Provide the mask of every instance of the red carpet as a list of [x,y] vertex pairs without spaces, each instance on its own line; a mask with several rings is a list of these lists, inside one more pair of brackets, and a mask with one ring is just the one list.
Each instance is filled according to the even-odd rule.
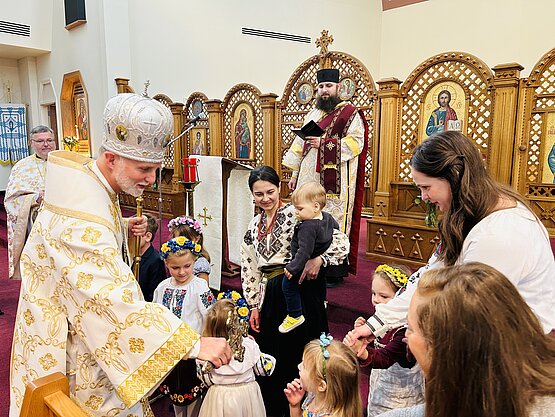
[[[367,317],[374,311],[371,302],[371,275],[377,264],[365,259],[366,235],[366,222],[363,220],[360,235],[358,270],[358,276],[349,276],[341,286],[328,290],[328,314],[331,334],[340,341],[349,329],[350,330],[355,319],[360,315]],[[0,307],[5,314],[0,316],[0,333],[5,337],[0,347],[0,368],[1,372],[0,381],[0,417],[8,416],[9,396],[9,363],[14,321],[19,293],[19,281],[12,281],[7,279],[7,253],[6,244],[7,240],[6,215],[3,209],[3,193],[0,193]],[[173,417],[173,411],[169,407],[168,401],[163,399],[153,404],[154,413],[158,417]],[[368,388],[368,368],[363,368],[361,376],[361,392],[364,403],[366,403]],[[240,290],[240,279],[236,277],[232,279],[224,279],[222,283],[223,289],[231,288]],[[168,236],[167,227],[167,220],[164,220],[162,227],[163,232],[162,236],[165,242]],[[555,239],[551,239],[551,244],[555,254]],[[154,242],[157,246],[158,239]]]

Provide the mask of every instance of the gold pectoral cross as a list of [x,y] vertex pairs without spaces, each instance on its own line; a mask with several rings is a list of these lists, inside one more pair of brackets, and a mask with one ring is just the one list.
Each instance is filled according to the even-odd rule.
[[205,214],[198,213],[197,217],[202,219],[203,223],[203,226],[207,226],[208,225],[207,220],[211,220],[210,221],[213,219],[211,215],[207,215],[207,210],[208,210],[205,206],[203,209],[203,213]]

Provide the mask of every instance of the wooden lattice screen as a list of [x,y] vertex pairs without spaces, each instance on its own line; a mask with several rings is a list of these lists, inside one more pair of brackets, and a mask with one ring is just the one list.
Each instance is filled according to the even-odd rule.
[[[161,178],[162,186],[171,186],[172,182],[172,178],[174,170],[174,144],[171,144],[166,150],[162,164],[162,173]],[[171,98],[164,94],[156,94],[153,98],[163,104],[171,110],[171,105],[173,101]]]
[[[290,129],[301,127],[306,115],[314,106],[317,86],[316,73],[319,69],[320,55],[315,55],[302,63],[294,72],[289,79],[279,103],[278,128],[278,137],[281,137],[281,158],[291,145],[296,135]],[[365,199],[363,204],[365,212],[372,207],[373,183],[371,179],[372,175],[372,153],[374,141],[374,121],[376,94],[375,84],[367,68],[358,60],[352,56],[341,52],[332,51],[325,57],[331,60],[331,67],[339,70],[341,79],[348,77],[353,80],[356,86],[355,93],[349,101],[363,111],[369,126],[369,147],[365,165]],[[312,100],[305,103],[300,102],[297,96],[297,92],[300,86],[306,83],[311,84],[313,89]],[[282,175],[287,180],[290,176],[290,172],[284,168]]]
[[233,123],[233,119],[236,107],[243,103],[247,104],[252,110],[254,125],[254,133],[251,132],[251,142],[254,147],[254,159],[241,159],[240,162],[254,167],[264,164],[264,132],[262,108],[260,99],[261,93],[254,85],[242,83],[232,87],[226,95],[222,103],[223,121],[223,156],[232,159],[236,159],[233,153],[233,142],[235,139],[235,133]]
[[399,181],[411,181],[409,164],[410,156],[419,141],[419,133],[422,103],[430,89],[442,82],[452,81],[460,85],[464,90],[468,106],[468,114],[466,135],[475,142],[487,161],[489,144],[492,126],[493,100],[492,92],[493,84],[493,74],[488,66],[481,60],[469,54],[458,52],[447,52],[435,56],[420,64],[409,76],[401,88],[402,106],[400,129],[400,148],[399,163],[397,175]]
[[518,141],[518,157],[515,164],[514,184],[519,191],[527,196],[533,210],[548,229],[551,236],[555,236],[555,178],[545,174],[548,158],[555,144],[555,47],[540,59],[531,72],[529,78],[524,80],[521,92],[521,107],[523,116]]

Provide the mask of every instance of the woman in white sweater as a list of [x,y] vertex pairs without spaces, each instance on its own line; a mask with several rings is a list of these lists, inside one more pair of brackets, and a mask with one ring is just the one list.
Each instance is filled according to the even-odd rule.
[[470,262],[482,262],[499,270],[512,282],[539,319],[545,333],[549,333],[555,326],[555,263],[547,231],[538,218],[531,212],[522,196],[512,189],[493,180],[487,171],[481,154],[474,143],[458,131],[446,131],[430,137],[416,147],[410,162],[413,180],[421,192],[422,199],[434,203],[443,214],[439,227],[441,243],[426,265],[411,276],[405,290],[388,303],[377,306],[375,314],[367,320],[366,324],[355,328],[350,335],[355,338],[381,336],[391,329],[405,324],[409,304],[419,278],[424,271],[447,266],[464,264]]

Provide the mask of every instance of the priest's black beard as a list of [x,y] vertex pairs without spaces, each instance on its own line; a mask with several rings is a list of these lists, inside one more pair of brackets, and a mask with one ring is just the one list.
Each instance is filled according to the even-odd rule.
[[342,101],[336,96],[329,96],[329,98],[325,99],[324,100],[321,96],[317,96],[316,101],[316,108],[317,108],[326,112],[326,113],[331,111]]

